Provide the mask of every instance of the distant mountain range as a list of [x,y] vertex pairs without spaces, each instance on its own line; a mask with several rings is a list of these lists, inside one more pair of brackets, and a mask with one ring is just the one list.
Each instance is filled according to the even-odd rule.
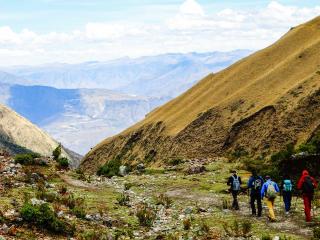
[[143,162],[155,165],[166,165],[170,159],[192,159],[211,158],[243,153],[251,158],[262,159],[286,148],[288,144],[298,145],[309,141],[320,133],[320,16],[311,21],[293,28],[274,44],[241,60],[224,70],[207,76],[186,92],[150,113],[145,119],[117,135],[107,139],[99,144],[85,156],[81,166],[83,170],[93,173],[101,166],[110,160],[117,159],[124,164],[131,162]]
[[[143,57],[135,59],[127,58],[104,62],[87,62],[79,64],[60,64],[58,63],[32,67],[28,66],[21,66],[5,68],[1,70],[17,77],[7,76],[5,78],[6,82],[24,85],[34,85],[49,86],[62,89],[79,89],[83,88],[98,89],[106,89],[118,91],[128,94],[133,94],[142,96],[161,97],[175,97],[187,89],[204,76],[210,73],[219,71],[251,53],[249,50],[238,50],[229,52],[196,53],[182,54],[169,54],[147,57]],[[0,81],[3,83],[1,75],[0,76]]]
[[171,54],[133,59],[127,58],[105,62],[88,62],[80,64],[50,64],[39,66],[24,66],[5,68],[0,73],[0,103],[5,104],[43,129],[67,147],[79,153],[84,154],[105,137],[116,134],[133,124],[143,119],[147,113],[178,95],[198,81],[200,77],[224,68],[250,53],[247,49],[224,53],[220,52],[209,53]]

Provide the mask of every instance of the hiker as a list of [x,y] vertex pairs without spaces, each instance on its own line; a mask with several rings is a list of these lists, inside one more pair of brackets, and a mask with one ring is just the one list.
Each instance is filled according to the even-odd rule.
[[306,218],[306,222],[311,222],[311,204],[313,199],[314,193],[315,188],[317,188],[317,183],[315,179],[308,174],[310,173],[306,170],[304,170],[298,182],[297,188],[300,190],[302,190],[302,196],[304,203],[304,209]]
[[265,201],[267,206],[269,210],[269,214],[268,218],[273,222],[277,220],[276,219],[274,211],[274,205],[275,199],[277,196],[278,191],[279,193],[279,188],[277,184],[271,180],[270,176],[267,176],[265,177],[266,181],[263,185],[261,191],[261,196],[262,200],[265,196],[266,200]]
[[238,176],[236,171],[232,171],[232,175],[230,176],[228,180],[227,185],[230,186],[230,191],[232,195],[233,199],[232,209],[239,210],[239,206],[237,196],[239,195],[241,188],[241,186],[242,182],[240,177]]
[[281,186],[283,200],[285,207],[285,213],[288,215],[290,211],[291,207],[292,194],[293,188],[293,184],[291,180],[288,175],[285,175],[282,181]]
[[[252,215],[255,216],[261,217],[262,213],[261,193],[262,185],[263,187],[264,181],[263,179],[260,175],[259,177],[257,173],[254,169],[254,171],[252,171],[252,176],[250,177],[247,185],[249,190],[250,198],[250,204],[252,212]],[[258,215],[257,214],[255,205],[255,201],[257,201]]]

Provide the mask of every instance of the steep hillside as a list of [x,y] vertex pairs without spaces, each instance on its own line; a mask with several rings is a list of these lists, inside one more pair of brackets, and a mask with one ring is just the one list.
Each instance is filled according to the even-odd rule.
[[9,107],[38,126],[46,131],[65,146],[83,155],[107,136],[111,136],[120,132],[144,118],[145,114],[169,99],[162,98],[153,98],[134,96],[123,94],[113,91],[102,89],[58,89],[50,87],[40,86],[28,86],[4,84],[0,82],[0,102]]
[[[31,151],[38,153],[45,156],[50,156],[52,152],[59,144],[54,140],[47,134],[31,123],[27,120],[8,108],[0,104],[0,148],[8,151],[13,154],[26,152]],[[67,157],[71,160],[72,165],[74,165],[76,160],[65,151],[64,150],[63,155]]]
[[212,74],[208,76],[184,94],[152,112],[144,120],[117,136],[107,139],[87,154],[82,164],[83,169],[94,171],[102,164],[117,156],[126,161],[142,161],[146,160],[160,164],[172,157],[179,156],[187,158],[208,157],[227,154],[241,148],[254,155],[267,154],[280,149],[290,142],[296,143],[306,140],[320,127],[320,17],[292,29],[275,44],[240,61],[228,68],[216,74]]

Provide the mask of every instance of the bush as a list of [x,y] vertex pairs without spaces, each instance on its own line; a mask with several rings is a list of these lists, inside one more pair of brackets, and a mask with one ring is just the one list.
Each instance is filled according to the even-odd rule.
[[55,161],[56,160],[57,161],[60,157],[62,151],[62,147],[60,143],[54,150],[53,149],[52,155]]
[[154,209],[150,207],[145,203],[142,203],[137,207],[136,216],[137,217],[139,222],[141,226],[150,227],[152,226],[156,218],[156,213]]
[[124,186],[124,190],[126,191],[130,190],[133,186],[133,184],[131,183],[125,183]]
[[251,236],[252,224],[250,221],[246,220],[239,222],[238,220],[234,220],[232,224],[228,223],[224,223],[223,226],[224,229],[227,236],[232,237],[244,237],[246,238]]
[[90,230],[83,232],[85,233],[80,234],[79,239],[82,240],[106,240],[110,239],[110,235],[107,231],[103,231],[99,229],[93,229],[95,230]]
[[183,221],[183,229],[187,231],[190,230],[191,226],[191,219],[189,218],[185,218]]
[[313,229],[313,239],[315,240],[319,240],[320,238],[320,227],[317,227]]
[[62,184],[59,188],[58,193],[59,191],[59,194],[63,195],[67,194],[68,190],[67,186],[63,185]]
[[182,158],[178,157],[174,158],[173,158],[168,161],[168,164],[172,166],[176,166],[181,164],[185,162],[184,161]]
[[172,200],[166,195],[162,193],[158,195],[155,198],[155,204],[158,205],[162,205],[167,208],[169,208],[171,206],[172,202]]
[[69,160],[66,158],[59,158],[57,161],[59,165],[59,167],[63,169],[67,169],[69,166]]
[[124,192],[122,193],[117,197],[117,201],[119,205],[124,206],[128,206],[130,201],[129,195]]
[[37,227],[44,228],[52,232],[57,233],[63,234],[68,233],[68,234],[72,233],[73,235],[73,229],[65,222],[64,222],[56,217],[54,212],[51,209],[47,203],[33,206],[33,205],[29,203],[25,203],[21,209],[20,212],[22,219],[27,223],[36,225]]
[[33,153],[29,153],[27,154],[17,154],[15,157],[15,163],[18,164],[18,163],[22,165],[33,165],[35,164],[35,160],[33,159],[41,157],[40,156],[39,154]]
[[70,209],[72,210],[73,209],[77,206],[77,207],[81,207],[84,208],[85,206],[85,199],[80,197],[75,197],[74,194],[69,194],[71,195],[62,196],[62,199],[61,197],[60,202],[66,206]]
[[270,234],[263,234],[261,238],[261,240],[272,240],[272,236],[271,238]]
[[101,166],[97,172],[97,173],[100,177],[102,175],[110,178],[114,176],[119,175],[119,169],[121,165],[121,161],[119,157],[117,157],[113,159],[105,164],[106,165]]
[[75,207],[70,211],[78,218],[83,219],[84,219],[86,215],[86,213],[85,209],[81,206],[77,206]]

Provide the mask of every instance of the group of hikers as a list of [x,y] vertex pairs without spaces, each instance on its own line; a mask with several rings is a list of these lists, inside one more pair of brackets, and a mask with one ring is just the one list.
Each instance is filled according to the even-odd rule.
[[[279,192],[283,197],[285,212],[287,214],[289,214],[291,209],[291,204],[294,187],[293,181],[291,180],[289,176],[284,176],[280,186],[272,180],[270,176],[266,176],[263,178],[258,175],[256,171],[252,171],[252,176],[248,179],[247,185],[248,193],[250,197],[250,205],[252,212],[252,216],[262,217],[262,201],[264,199],[269,211],[268,219],[272,222],[276,221],[275,211],[274,210],[275,200]],[[304,170],[297,184],[296,189],[302,191],[302,196],[304,204],[304,210],[306,218],[306,222],[311,222],[311,206],[314,195],[314,192],[317,187],[317,183],[315,179],[311,177],[308,171]],[[227,185],[230,186],[230,191],[232,195],[233,199],[232,208],[235,210],[239,210],[238,196],[241,191],[241,187],[242,183],[241,178],[236,171],[232,171],[232,174],[228,180]],[[257,209],[255,208],[257,203]]]

